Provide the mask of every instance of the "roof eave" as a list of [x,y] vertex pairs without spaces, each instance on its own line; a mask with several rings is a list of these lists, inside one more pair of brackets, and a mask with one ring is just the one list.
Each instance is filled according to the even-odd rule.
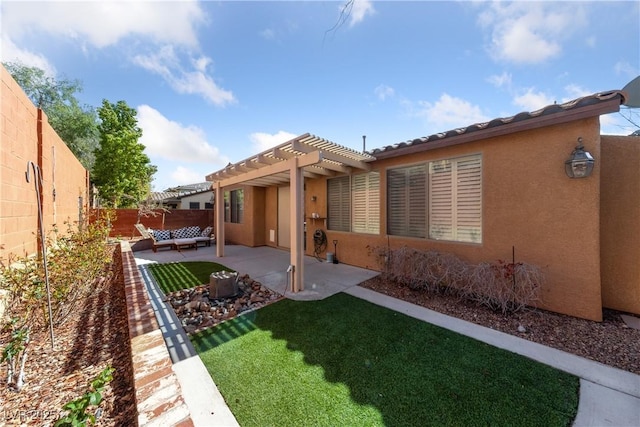
[[462,144],[504,135],[556,125],[615,112],[620,110],[621,98],[615,97],[608,100],[577,108],[544,115],[478,130],[453,136],[448,136],[438,140],[418,142],[402,147],[385,150],[376,151],[372,153],[378,160],[395,157]]

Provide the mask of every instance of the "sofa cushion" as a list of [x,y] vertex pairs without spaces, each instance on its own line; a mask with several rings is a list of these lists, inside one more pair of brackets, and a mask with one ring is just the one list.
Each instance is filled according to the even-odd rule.
[[193,238],[199,236],[201,232],[199,226],[193,226],[189,227],[185,227],[172,231],[173,238],[178,239],[184,239]]
[[170,240],[171,238],[171,234],[170,230],[155,230],[153,231],[154,235],[154,239],[157,241],[166,240]]
[[210,237],[210,235],[213,229],[213,227],[209,226],[202,231],[201,236],[204,237]]

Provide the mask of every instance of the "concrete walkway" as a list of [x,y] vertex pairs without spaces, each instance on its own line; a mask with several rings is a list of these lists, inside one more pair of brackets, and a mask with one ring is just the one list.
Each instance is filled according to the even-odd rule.
[[155,253],[148,251],[137,252],[135,256],[148,290],[180,382],[185,394],[183,398],[192,411],[194,424],[204,426],[234,426],[238,425],[201,361],[196,355],[190,342],[174,313],[161,301],[164,297],[143,265],[152,262],[193,261],[200,260],[218,262],[247,275],[289,298],[309,300],[321,299],[339,292],[344,292],[373,303],[513,352],[580,377],[580,396],[578,413],[573,426],[640,426],[640,376],[561,351],[449,316],[356,286],[378,273],[342,264],[331,264],[320,262],[312,257],[305,257],[305,291],[294,295],[286,290],[286,268],[289,263],[288,252],[266,247],[250,248],[239,246],[226,246],[224,258],[216,258],[213,248],[200,248],[196,251],[163,251]]

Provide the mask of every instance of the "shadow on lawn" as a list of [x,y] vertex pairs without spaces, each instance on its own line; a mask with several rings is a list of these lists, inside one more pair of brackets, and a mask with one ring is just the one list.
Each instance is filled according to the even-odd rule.
[[[352,400],[360,405],[376,407],[386,426],[435,425],[570,425],[577,407],[579,382],[577,378],[516,355],[343,294],[338,294],[324,300],[307,302],[284,300],[227,322],[193,337],[195,347],[200,354],[258,329],[270,331],[273,340],[285,340],[288,350],[304,353],[304,363],[322,367],[326,381],[347,385]],[[264,370],[274,369],[266,359]]]

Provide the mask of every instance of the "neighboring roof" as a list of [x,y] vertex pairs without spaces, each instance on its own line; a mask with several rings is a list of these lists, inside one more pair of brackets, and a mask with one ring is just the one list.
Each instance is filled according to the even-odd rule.
[[409,154],[415,152],[455,145],[526,130],[568,122],[618,111],[628,95],[622,91],[614,90],[583,97],[561,104],[553,104],[532,112],[523,112],[507,118],[499,118],[483,123],[479,123],[464,127],[371,150],[370,153],[379,159]]
[[161,202],[165,203],[170,202],[178,202],[181,198],[204,193],[211,193],[212,189],[210,181],[205,183],[193,184],[173,188],[163,192],[150,192],[150,200],[160,203]]
[[209,189],[204,190],[188,192],[182,193],[177,196],[177,199],[181,199],[183,198],[201,194],[206,193],[213,194],[212,188],[207,188]]
[[174,199],[178,197],[179,193],[175,192],[151,192],[149,197],[151,201],[157,202],[161,202],[165,201],[169,199]]
[[[289,182],[290,178],[289,165],[288,161],[296,157],[300,160],[305,159],[305,163],[301,166],[305,177],[333,176],[337,173],[349,173],[354,169],[369,170],[371,165],[367,164],[376,158],[365,152],[359,152],[350,148],[342,146],[311,134],[306,133],[291,140],[235,164],[230,164],[225,168],[206,176],[207,181],[220,182],[221,187],[242,183],[248,185],[261,186],[265,187]],[[317,157],[313,160],[307,156],[312,154]]]
[[211,183],[206,181],[198,183],[189,184],[173,187],[166,189],[165,192],[173,192],[182,193],[195,192],[211,190]]

